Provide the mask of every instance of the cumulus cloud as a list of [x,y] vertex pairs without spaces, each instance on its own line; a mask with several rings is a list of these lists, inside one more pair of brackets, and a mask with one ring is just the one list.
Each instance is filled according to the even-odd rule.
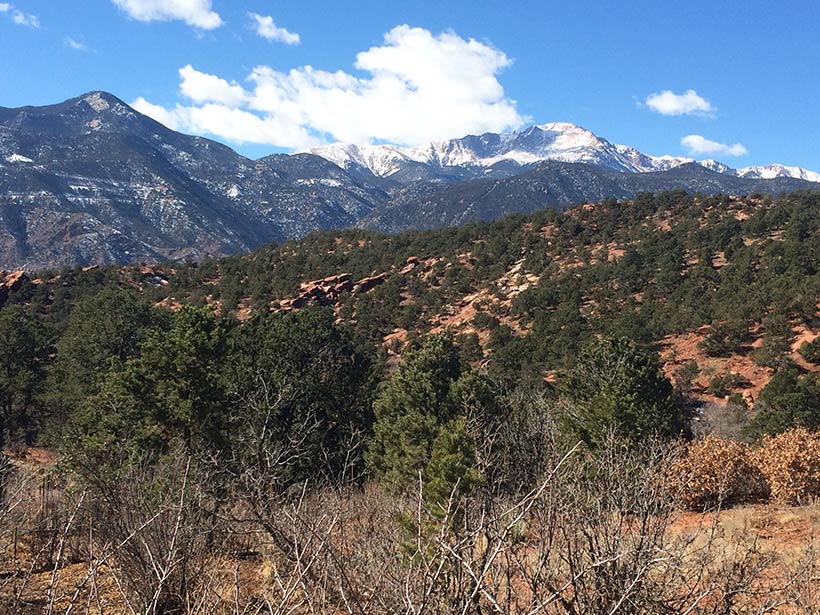
[[182,94],[191,100],[198,103],[214,102],[229,107],[239,107],[247,100],[248,95],[240,85],[229,82],[216,76],[197,71],[189,64],[179,70],[179,74],[181,79],[180,90]]
[[298,33],[293,33],[284,28],[277,26],[272,17],[250,12],[248,15],[252,21],[251,26],[258,35],[270,41],[276,41],[290,45],[298,45],[301,41]]
[[380,142],[410,145],[472,133],[503,130],[520,126],[527,120],[518,113],[515,101],[506,96],[496,76],[512,62],[503,52],[485,43],[463,38],[452,32],[435,35],[428,30],[401,25],[394,28],[385,35],[383,44],[357,54],[354,67],[368,75],[359,77],[343,71],[330,72],[306,66],[281,72],[266,66],[255,67],[247,78],[247,88],[187,66],[180,70],[182,95],[189,100],[170,109],[139,100],[135,104],[139,110],[177,129],[200,134],[209,134],[236,143],[254,143],[286,148],[301,149],[332,140],[361,143]]
[[169,110],[162,106],[151,103],[142,97],[139,97],[131,102],[131,107],[143,114],[148,116],[159,122],[172,130],[181,130],[184,128],[178,120],[179,116],[175,109]]
[[697,94],[695,90],[690,89],[682,94],[676,94],[668,89],[661,92],[652,94],[645,99],[645,103],[649,109],[659,114],[672,116],[683,115],[702,115],[711,116],[715,114],[716,110],[709,101]]
[[170,109],[151,103],[141,97],[130,103],[133,108],[172,129],[197,134],[211,134],[236,143],[289,144],[282,147],[296,147],[290,144],[299,144],[299,147],[308,147],[321,143],[305,129],[282,117],[262,117],[244,110],[213,103],[208,103],[197,107],[177,105]]
[[9,12],[11,9],[11,5],[7,3],[0,3],[0,12]]
[[730,156],[741,156],[746,154],[747,150],[742,144],[738,143],[730,145],[714,141],[707,139],[700,135],[693,134],[686,136],[681,139],[681,144],[693,155]]
[[224,24],[219,14],[212,10],[211,0],[112,0],[114,4],[123,10],[133,19],[146,22],[157,21],[181,20],[187,24],[202,30],[211,30],[219,27]]

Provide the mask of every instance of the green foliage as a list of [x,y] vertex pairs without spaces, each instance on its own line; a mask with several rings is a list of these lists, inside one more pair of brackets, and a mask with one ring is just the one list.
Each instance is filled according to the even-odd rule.
[[748,328],[744,322],[737,320],[718,323],[709,328],[706,336],[702,342],[701,346],[708,356],[715,357],[721,357],[730,355],[739,351],[742,343],[746,338],[748,334]]
[[[7,367],[1,384],[10,431],[54,443],[71,428],[69,442],[95,442],[102,454],[122,446],[163,451],[175,439],[229,458],[239,430],[253,420],[273,419],[266,443],[275,448],[298,442],[304,447],[288,481],[333,474],[359,463],[359,451],[367,446],[370,468],[397,485],[415,484],[419,472],[432,481],[432,449],[445,426],[466,418],[464,447],[449,442],[445,449],[467,451],[485,434],[497,411],[492,385],[466,367],[473,364],[510,389],[523,385],[545,391],[544,374],[554,370],[579,371],[578,390],[561,385],[565,405],[575,412],[571,427],[591,441],[612,428],[635,440],[644,432],[679,433],[683,417],[659,380],[635,358],[613,357],[590,376],[591,359],[579,350],[600,336],[629,339],[638,347],[649,347],[664,336],[709,328],[704,347],[712,357],[748,352],[749,330],[762,323],[764,344],[751,355],[760,363],[782,372],[787,369],[792,322],[816,328],[820,277],[820,192],[798,192],[773,199],[693,196],[675,191],[565,211],[548,210],[489,223],[388,236],[359,230],[323,232],[241,256],[161,267],[169,284],[155,284],[135,266],[44,272],[11,295],[0,313]],[[354,280],[385,272],[386,282],[364,293],[342,293],[333,312],[268,315],[270,306],[296,295],[302,282],[350,271]],[[790,423],[812,424],[812,379],[799,376],[756,410],[759,430],[775,431]],[[455,358],[443,351],[426,366],[417,356],[426,345],[412,342],[477,300],[476,334],[460,334]],[[374,411],[371,401],[379,367],[377,357],[387,358],[381,341],[399,327],[415,349],[381,390]],[[221,308],[221,318],[204,309],[176,315],[154,304],[204,306],[214,303]],[[252,320],[240,324],[231,313],[238,302],[252,307]],[[692,374],[677,374],[678,392],[687,394]],[[713,392],[728,392],[733,384],[715,381]],[[820,355],[810,344],[803,349],[809,362]],[[33,356],[28,327],[36,329]]]
[[334,480],[343,472],[360,471],[360,450],[369,436],[373,421],[371,406],[378,368],[372,349],[359,341],[348,328],[335,325],[332,309],[310,309],[286,315],[267,314],[253,319],[232,332],[225,373],[227,390],[232,408],[230,441],[235,444],[241,442],[248,427],[266,425],[261,444],[271,448],[283,448],[298,443],[298,452],[289,465],[284,482],[304,481],[319,476]]
[[407,352],[397,371],[381,388],[374,402],[375,421],[373,438],[367,457],[371,468],[389,488],[400,491],[417,485],[420,475],[426,486],[433,485],[431,498],[447,495],[458,485],[460,490],[471,488],[476,483],[471,469],[474,465],[467,427],[470,422],[485,423],[493,420],[498,410],[492,388],[482,376],[461,367],[458,350],[450,336],[441,334],[425,337],[419,346]]
[[[172,316],[167,328],[148,330],[134,355],[119,366],[110,368],[98,392],[87,395],[73,415],[72,436],[65,444],[74,457],[115,461],[138,451],[159,454],[178,444],[190,450],[213,451],[225,446],[226,400],[220,378],[220,372],[224,353],[227,330],[224,322],[207,309],[186,306]],[[118,454],[113,456],[109,447],[117,447]]]
[[140,344],[151,329],[163,323],[165,316],[164,312],[154,310],[146,300],[133,290],[123,290],[111,287],[106,289],[95,296],[82,300],[72,311],[65,331],[57,344],[56,358],[50,367],[46,399],[51,411],[50,421],[54,432],[60,433],[65,422],[69,421],[87,399],[99,393],[102,385],[110,373],[121,370],[127,360],[137,354]]
[[799,347],[798,351],[805,360],[814,364],[820,364],[820,337],[810,342],[805,342]]
[[755,361],[761,365],[771,367],[779,367],[784,365],[786,355],[791,352],[791,347],[794,336],[790,319],[782,312],[774,312],[766,317],[763,322],[764,335],[762,345],[755,355]]
[[680,435],[684,428],[684,417],[671,383],[661,372],[656,355],[637,346],[630,340],[623,338],[601,338],[593,341],[582,349],[574,366],[564,372],[559,383],[559,388],[567,406],[567,419],[569,427],[588,443],[593,445],[612,434],[637,444],[652,436],[673,437]]
[[220,379],[228,332],[228,323],[215,315],[210,309],[185,306],[174,314],[168,330],[151,330],[141,344],[138,356],[128,362],[124,376],[126,385],[148,414],[172,433],[180,435],[186,444],[191,445],[196,438],[203,438],[212,443],[219,443],[224,433],[224,417],[225,397]]
[[48,349],[48,342],[45,327],[21,306],[14,305],[0,311],[0,444],[15,440],[31,440],[36,432],[39,415],[37,396],[42,389],[44,376],[44,363]]
[[707,387],[707,391],[712,395],[719,397],[723,397],[728,395],[736,388],[748,384],[748,382],[742,375],[732,372],[723,372],[715,375],[711,378]]
[[468,422],[466,416],[460,416],[442,426],[431,447],[430,460],[426,469],[426,482],[424,494],[426,500],[437,512],[442,512],[440,507],[452,500],[457,501],[459,494],[470,494],[481,481],[481,477],[475,466],[475,451],[468,429]]
[[786,368],[776,373],[762,391],[755,405],[755,411],[747,427],[747,434],[752,437],[758,437],[766,434],[773,435],[781,433],[793,427],[802,427],[814,430],[820,428],[820,380],[815,374],[800,375],[795,368]]
[[686,396],[690,394],[695,380],[699,373],[699,367],[696,361],[690,359],[677,366],[674,372],[675,387],[681,395]]

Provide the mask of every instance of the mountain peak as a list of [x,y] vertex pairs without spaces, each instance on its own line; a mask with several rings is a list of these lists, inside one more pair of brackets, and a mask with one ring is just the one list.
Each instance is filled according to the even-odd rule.
[[537,124],[530,127],[531,129],[536,128],[543,131],[556,132],[580,132],[592,134],[592,132],[585,128],[575,124],[567,122],[549,122],[551,123]]
[[65,105],[74,107],[80,112],[85,114],[89,113],[96,116],[105,115],[142,117],[139,113],[117,97],[105,91],[92,91],[75,98],[71,99],[62,105],[56,105],[57,109]]
[[85,94],[80,99],[97,112],[101,112],[109,110],[113,105],[122,104],[116,97],[101,91],[96,91]]

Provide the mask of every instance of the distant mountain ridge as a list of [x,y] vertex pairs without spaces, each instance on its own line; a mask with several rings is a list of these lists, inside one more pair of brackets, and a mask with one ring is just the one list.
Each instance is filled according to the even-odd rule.
[[578,203],[598,202],[607,198],[630,199],[642,192],[654,193],[679,189],[692,193],[718,194],[784,193],[806,188],[820,189],[820,185],[789,177],[759,179],[718,173],[693,162],[680,165],[664,171],[637,173],[610,171],[595,165],[552,161],[545,161],[534,166],[524,173],[503,179],[470,181],[459,184],[432,184],[410,185],[397,192],[385,206],[374,210],[360,222],[359,226],[388,233],[461,225],[470,222],[491,221],[510,214],[529,214],[544,208],[545,201],[561,209]]
[[33,270],[78,265],[192,259],[246,252],[264,244],[302,237],[312,231],[362,227],[390,232],[461,224],[474,220],[491,220],[515,213],[674,188],[707,193],[785,192],[805,188],[820,189],[810,173],[778,166],[735,172],[713,163],[714,170],[682,159],[646,156],[633,148],[616,145],[570,124],[548,124],[505,135],[490,134],[428,145],[410,152],[386,146],[329,147],[339,162],[312,153],[276,154],[253,161],[210,139],[180,134],[141,114],[111,94],[94,91],[58,104],[38,107],[0,108],[0,268]]
[[[520,173],[535,164],[546,161],[589,164],[610,171],[636,173],[663,171],[685,164],[696,162],[716,172],[741,177],[760,179],[788,177],[820,183],[820,174],[800,168],[776,164],[735,169],[714,160],[697,161],[686,157],[647,155],[630,146],[614,144],[586,129],[571,123],[557,122],[531,126],[519,131],[504,133],[488,133],[435,142],[411,148],[402,148],[390,145],[359,145],[338,143],[312,148],[310,152],[330,160],[346,170],[366,169],[379,178],[393,178],[405,184],[406,169],[425,165],[431,169],[430,178],[437,179],[435,170],[459,168],[467,170],[471,178],[504,176],[499,170],[506,167],[508,176]],[[449,175],[438,173],[438,180]]]

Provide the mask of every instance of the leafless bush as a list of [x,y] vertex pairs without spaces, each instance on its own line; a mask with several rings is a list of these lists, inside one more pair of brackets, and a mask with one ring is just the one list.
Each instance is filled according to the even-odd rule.
[[96,566],[104,564],[108,567],[128,608],[147,615],[185,613],[203,590],[202,583],[207,577],[204,573],[211,553],[218,551],[218,535],[204,490],[209,480],[186,454],[179,452],[157,459],[146,457],[136,459],[113,472],[103,469],[85,476],[89,491],[89,518],[92,530],[91,540],[98,555]]
[[736,441],[726,440],[714,435],[710,435],[689,445],[681,458],[671,465],[669,479],[669,487],[679,504],[688,510],[701,510],[722,506],[730,506],[741,502],[765,500],[768,495],[768,488],[765,478],[759,468],[754,465],[749,447]]
[[[668,484],[672,467],[704,461],[690,450],[686,458],[679,445],[647,441],[641,451],[612,439],[595,449],[563,441],[550,404],[543,399],[529,400],[483,440],[476,437],[478,463],[487,480],[467,496],[455,486],[449,500],[432,506],[420,478],[416,493],[389,496],[376,483],[356,484],[338,478],[310,483],[292,481],[293,459],[301,460],[315,423],[308,421],[289,440],[270,441],[268,407],[282,401],[277,395],[246,417],[243,434],[225,468],[184,455],[135,459],[115,472],[100,470],[83,475],[84,490],[66,490],[60,502],[61,517],[53,568],[44,571],[38,604],[48,613],[123,612],[150,615],[299,615],[313,613],[369,615],[482,615],[493,613],[516,615],[648,614],[679,613],[706,615],[781,612],[788,607],[810,613],[816,597],[814,555],[786,563],[762,547],[753,528],[727,532],[716,514],[682,516]],[[700,443],[707,461],[717,468],[721,459],[746,466],[745,448],[716,440]],[[70,535],[86,538],[85,562],[70,580],[60,572]],[[526,468],[515,467],[516,454]]]
[[795,428],[773,437],[766,437],[755,451],[754,462],[761,469],[770,487],[772,500],[786,504],[804,504],[820,497],[820,435],[801,428]]

